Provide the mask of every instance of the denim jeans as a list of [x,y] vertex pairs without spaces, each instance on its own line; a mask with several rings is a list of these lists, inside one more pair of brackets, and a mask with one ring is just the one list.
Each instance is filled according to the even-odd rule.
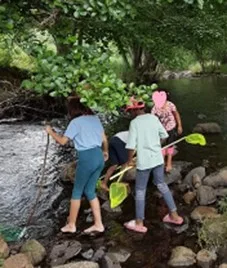
[[135,187],[136,191],[136,196],[135,200],[136,206],[136,219],[140,219],[142,220],[144,219],[145,209],[145,200],[147,185],[150,176],[151,170],[153,174],[153,182],[161,193],[170,211],[171,212],[176,211],[176,207],[171,193],[168,186],[164,181],[164,165],[160,165],[151,169],[143,170],[138,170],[137,168],[136,179],[136,183]]

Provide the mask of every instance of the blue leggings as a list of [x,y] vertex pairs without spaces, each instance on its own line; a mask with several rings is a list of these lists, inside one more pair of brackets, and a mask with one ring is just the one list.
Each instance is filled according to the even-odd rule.
[[145,200],[147,184],[150,176],[151,170],[153,174],[153,181],[154,183],[162,194],[165,201],[168,207],[171,212],[176,211],[176,207],[171,193],[168,186],[167,185],[164,181],[164,167],[162,164],[151,169],[143,170],[137,170],[136,179],[136,183],[135,187],[136,191],[136,219],[140,219],[142,220],[144,219],[145,209]]
[[104,162],[103,153],[100,147],[95,147],[97,148],[94,148],[78,152],[78,160],[75,177],[73,190],[72,193],[72,199],[77,200],[81,199],[82,195],[85,194],[85,195],[89,201],[94,199],[95,197],[96,199],[96,184],[99,177],[104,166]]

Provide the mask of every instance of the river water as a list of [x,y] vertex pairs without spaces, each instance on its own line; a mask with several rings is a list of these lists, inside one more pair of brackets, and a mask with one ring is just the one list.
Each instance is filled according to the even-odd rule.
[[227,165],[227,76],[213,76],[211,77],[207,77],[190,79],[172,80],[163,82],[161,86],[167,88],[171,93],[171,99],[176,104],[181,115],[184,129],[184,134],[190,134],[197,123],[210,122],[216,122],[222,127],[222,135],[206,135],[208,146],[204,148],[202,147],[189,145],[183,142],[179,146],[180,150],[176,158],[182,160],[191,161],[197,164],[201,164],[204,159],[209,161],[211,165]]
[[[43,167],[44,155],[47,142],[47,136],[44,130],[43,126],[30,124],[1,124],[0,127],[0,188],[0,224],[7,227],[24,226],[30,215],[35,204],[36,198],[39,191],[38,183],[40,182]],[[56,153],[58,146],[51,140],[50,142],[46,166],[46,172],[43,181],[51,184],[42,188],[42,194],[40,198],[33,217],[30,228],[30,232],[36,237],[39,232],[39,237],[45,237],[53,231],[54,226],[53,222],[54,220],[52,208],[53,203],[61,193],[63,188],[57,183],[51,183],[58,179],[59,175],[59,169],[61,165],[61,158]]]
[[[37,193],[37,181],[39,181],[42,171],[44,154],[47,138],[45,133],[41,124],[18,123],[16,124],[0,124],[0,225],[15,226],[23,226],[25,225],[35,201]],[[202,147],[189,145],[183,142],[178,147],[179,152],[175,159],[187,161],[191,161],[198,166],[205,160],[215,167],[219,166],[223,166],[227,164],[227,147],[226,143],[227,123],[227,77],[208,77],[206,78],[174,80],[162,82],[162,86],[170,90],[172,100],[177,106],[182,118],[185,134],[189,134],[198,122],[218,122],[222,128],[222,135],[217,135],[207,136],[208,146]],[[65,157],[60,151],[59,147],[51,139],[47,160],[45,178],[50,184],[42,189],[42,194],[33,218],[31,225],[28,229],[28,233],[34,237],[44,238],[56,231],[58,218],[62,215],[58,213],[58,206],[54,205],[55,201],[61,197],[64,187],[59,181],[59,175],[63,165],[71,159],[68,153]],[[134,254],[129,262],[123,267],[144,267],[138,259],[143,259],[146,264],[146,251],[154,239],[155,243],[152,247],[153,260],[148,263],[154,263],[155,253],[155,247],[168,257],[169,251],[168,241],[166,245],[166,251],[162,249],[166,241],[164,235],[169,242],[172,238],[168,233],[156,232],[154,227],[160,224],[154,221],[153,234],[149,234],[145,240],[135,239],[134,243],[138,244],[135,248],[136,255]],[[124,241],[131,243],[130,236],[121,234]],[[152,207],[153,212],[148,211],[148,218],[152,220],[155,209],[156,208]],[[125,207],[127,215],[127,207],[131,208],[131,203]],[[128,211],[129,215],[134,213],[132,211]]]

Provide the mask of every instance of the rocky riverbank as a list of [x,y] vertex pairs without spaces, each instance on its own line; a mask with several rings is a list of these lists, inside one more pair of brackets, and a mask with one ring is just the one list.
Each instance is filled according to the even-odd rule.
[[[172,172],[166,175],[166,181],[170,186],[179,209],[179,213],[184,216],[185,220],[183,226],[174,226],[162,223],[161,219],[167,213],[167,209],[163,201],[162,197],[152,185],[149,186],[146,213],[146,224],[149,229],[147,234],[139,234],[127,231],[123,227],[123,222],[132,218],[134,213],[133,182],[131,184],[131,194],[121,207],[112,210],[109,205],[108,196],[101,194],[102,212],[106,231],[104,235],[98,236],[85,236],[80,232],[93,221],[90,210],[86,208],[86,203],[83,204],[83,212],[81,212],[78,226],[79,232],[74,235],[57,233],[56,235],[38,241],[34,240],[21,241],[16,243],[7,243],[0,239],[0,254],[2,266],[6,268],[46,268],[50,267],[59,268],[75,268],[84,267],[89,268],[152,267],[163,268],[168,266],[175,267],[181,267],[224,268],[227,264],[226,254],[227,242],[227,217],[223,210],[223,199],[227,194],[227,166],[212,173],[208,172],[209,168],[203,166],[193,167],[192,163],[176,161]],[[135,173],[131,171],[127,176],[127,181],[133,181]],[[62,179],[67,180],[73,172],[63,172]],[[68,208],[69,195],[62,203]]]

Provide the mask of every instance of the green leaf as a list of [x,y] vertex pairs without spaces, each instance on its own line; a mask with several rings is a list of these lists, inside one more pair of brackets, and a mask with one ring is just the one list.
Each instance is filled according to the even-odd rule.
[[54,97],[58,96],[58,93],[55,91],[51,92],[48,94],[52,97]]
[[106,87],[103,89],[102,88],[102,93],[105,94],[109,92],[110,90],[110,88]]
[[28,80],[24,80],[21,85],[21,87],[23,87],[27,89],[29,89],[33,88],[33,84],[34,85],[32,81]]
[[14,26],[13,22],[8,22],[6,25],[6,27],[10,30],[11,30],[15,27]]
[[113,115],[118,116],[119,116],[119,112],[117,110],[113,110],[115,111],[112,111]]
[[87,99],[83,97],[81,98],[80,99],[81,104],[82,103],[86,103],[87,101]]
[[7,9],[3,6],[0,6],[0,12],[5,12],[6,10]]
[[80,16],[79,12],[77,11],[76,10],[73,14],[73,15],[75,18],[79,18]]

